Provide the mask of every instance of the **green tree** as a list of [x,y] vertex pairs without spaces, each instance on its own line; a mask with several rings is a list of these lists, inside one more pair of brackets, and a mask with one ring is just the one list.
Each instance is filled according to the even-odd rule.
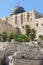
[[20,37],[22,42],[26,42],[29,41],[27,36],[25,35],[23,35]]
[[32,33],[36,34],[36,33],[35,29],[30,29],[30,33]]
[[7,34],[8,33],[5,32],[1,33],[1,41],[4,41],[4,43],[7,39]]
[[0,34],[0,42],[2,37],[1,34],[0,32]]
[[14,36],[14,40],[20,42],[24,42],[28,41],[28,39],[26,35],[19,34],[15,34]]
[[18,41],[19,38],[19,34],[15,34],[14,36],[14,40],[17,41]]
[[25,26],[26,35],[29,35],[30,31],[30,26],[28,25]]
[[39,40],[42,41],[43,39],[43,35],[39,35]]
[[36,36],[36,31],[33,29],[31,29],[29,34],[29,38],[30,40],[34,40],[34,39]]
[[14,39],[14,33],[12,32],[8,34],[8,39],[7,37],[8,40],[6,41],[12,41],[10,40]]

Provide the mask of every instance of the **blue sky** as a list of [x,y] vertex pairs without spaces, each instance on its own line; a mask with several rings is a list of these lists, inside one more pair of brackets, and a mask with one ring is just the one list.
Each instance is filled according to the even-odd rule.
[[26,11],[30,11],[30,10],[34,9],[42,13],[43,13],[43,0],[0,0],[0,18],[2,18],[6,16],[9,16],[11,13],[12,8],[18,5],[18,2],[20,6],[23,6]]

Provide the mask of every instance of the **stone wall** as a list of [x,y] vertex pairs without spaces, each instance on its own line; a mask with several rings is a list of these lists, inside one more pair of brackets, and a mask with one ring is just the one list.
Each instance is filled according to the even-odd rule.
[[33,60],[21,59],[15,59],[14,62],[15,60],[14,65],[43,65],[43,60]]
[[[43,65],[43,48],[37,46],[33,44],[32,46],[32,41],[30,45],[30,42],[25,43],[13,42],[5,42],[5,43],[5,47],[3,44],[4,48],[2,49],[0,49],[0,53],[1,51],[0,56],[0,61],[4,55],[4,54],[9,57],[11,56],[13,58],[11,59],[10,57],[9,61],[10,61],[9,64],[10,62],[13,63],[11,62],[12,60],[14,64],[12,65]],[[4,42],[2,43],[0,43],[2,45]],[[2,57],[1,55],[2,53]],[[4,49],[4,50],[3,51],[3,49]]]

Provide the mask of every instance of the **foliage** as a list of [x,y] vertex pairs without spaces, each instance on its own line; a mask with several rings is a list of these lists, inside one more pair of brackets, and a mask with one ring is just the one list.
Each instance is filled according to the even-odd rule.
[[29,40],[34,40],[35,36],[35,34],[34,33],[30,33],[29,36]]
[[43,40],[43,35],[39,35],[39,40]]
[[30,26],[26,25],[25,28],[26,34],[29,38],[29,40],[34,40],[35,36],[36,36],[36,31],[34,29],[30,29]]
[[7,41],[12,41],[10,40],[14,39],[14,33],[12,32],[10,33],[9,33],[7,37]]
[[4,32],[0,34],[0,40],[2,41],[6,41],[7,39],[7,34],[8,33]]
[[16,34],[14,37],[14,40],[20,42],[27,42],[28,40],[27,36],[25,35],[20,34]]
[[34,40],[34,39],[36,35],[36,31],[33,29],[31,29],[29,34],[29,38],[30,40]]
[[36,31],[34,29],[30,29],[30,33],[34,33],[35,35]]
[[[12,41],[10,40],[14,39],[14,41],[22,42],[26,42],[30,40],[34,40],[34,39],[36,35],[36,31],[34,29],[30,29],[30,26],[26,25],[25,27],[26,33],[26,35],[24,35],[20,33],[18,28],[17,27],[17,32],[19,32],[14,34],[14,32],[10,32],[8,35],[6,32],[0,33],[0,41],[5,41],[3,42],[8,41]],[[39,35],[39,37],[40,37],[40,36]]]
[[17,34],[15,34],[12,32],[8,34],[5,32],[4,32],[0,34],[0,41],[5,41],[3,42],[8,41],[12,41],[10,40],[14,39],[14,41],[23,42],[27,42],[28,41],[28,37],[26,35],[20,34],[15,33]]
[[29,35],[30,31],[30,26],[28,25],[25,26],[26,35]]
[[1,38],[1,32],[0,35],[0,42],[1,40],[2,36]]

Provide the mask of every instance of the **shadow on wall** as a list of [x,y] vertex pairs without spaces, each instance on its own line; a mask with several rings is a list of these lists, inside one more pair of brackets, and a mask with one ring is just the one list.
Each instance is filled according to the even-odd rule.
[[4,56],[4,57],[1,62],[1,65],[9,65],[9,60],[7,56]]
[[43,57],[40,62],[40,65],[43,65]]
[[16,29],[16,33],[18,34],[21,33],[20,29],[18,27],[14,28]]

